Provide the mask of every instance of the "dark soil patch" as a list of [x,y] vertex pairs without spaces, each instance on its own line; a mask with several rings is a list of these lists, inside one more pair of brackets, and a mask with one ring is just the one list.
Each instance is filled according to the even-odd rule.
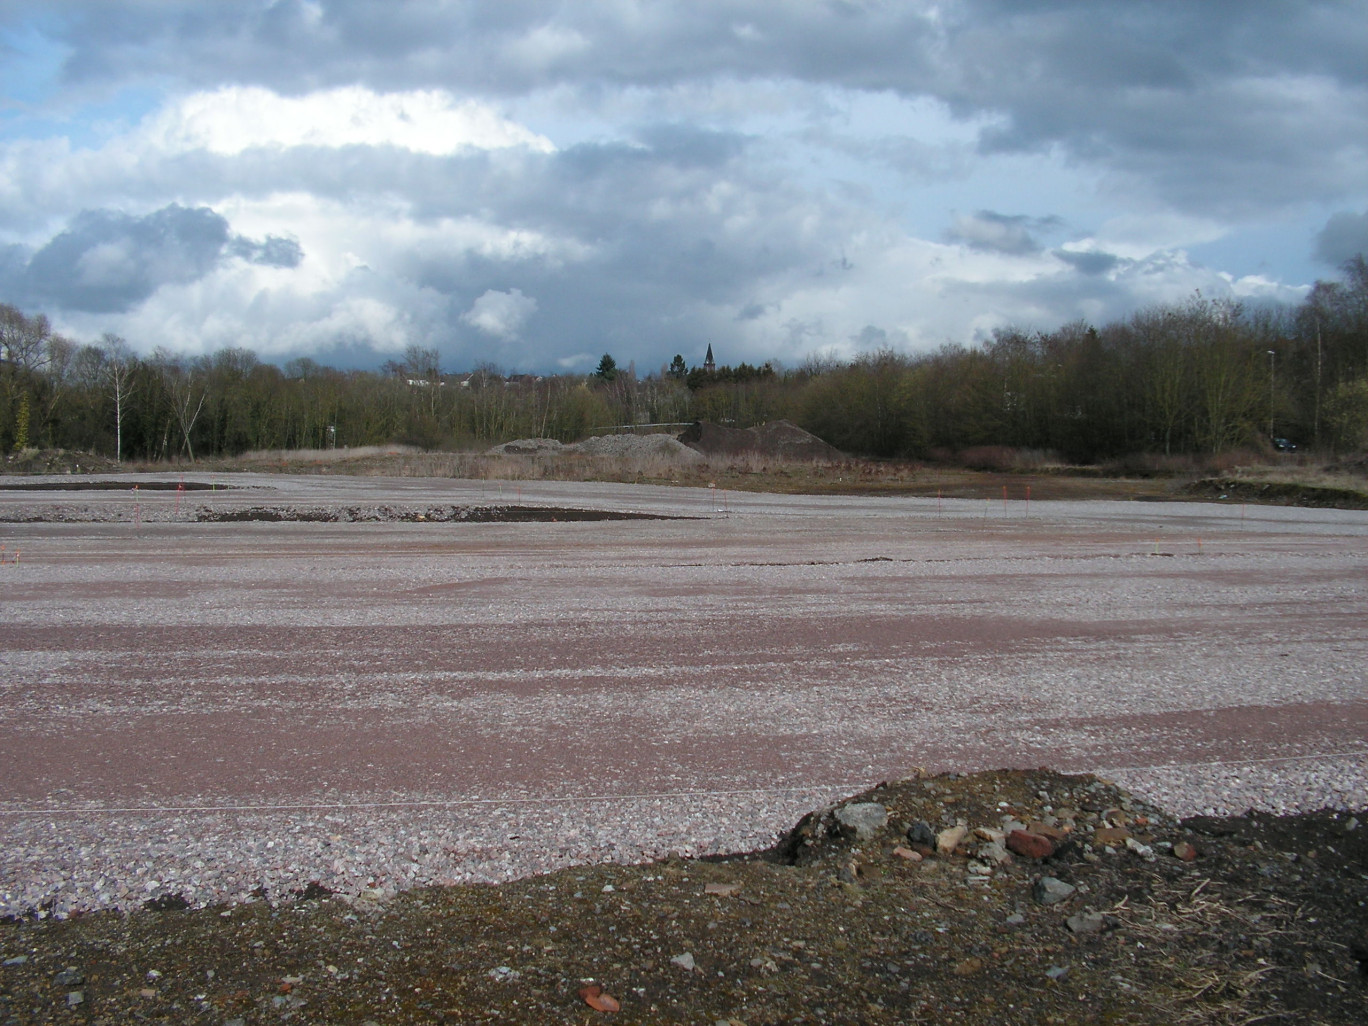
[[130,491],[136,488],[142,491],[224,491],[230,489],[228,485],[195,481],[149,481],[141,480],[133,482],[114,480],[73,480],[69,481],[55,481],[0,483],[0,490],[13,491]]
[[581,509],[560,507],[514,506],[457,506],[417,509],[387,506],[367,507],[269,507],[263,506],[225,510],[200,509],[195,512],[195,521],[205,523],[276,522],[336,523],[355,522],[511,523],[588,522],[638,520],[672,520],[693,518],[626,511]]
[[[314,893],[305,901],[258,901],[239,907],[95,914],[60,922],[27,919],[0,926],[0,1023],[435,1023],[879,1023],[1134,1024],[1293,1022],[1354,1025],[1368,1021],[1368,829],[1347,813],[1175,821],[1101,781],[1040,770],[919,778],[880,786],[839,806],[878,803],[888,819],[858,839],[835,807],[813,813],[774,851],[707,860],[582,867],[502,885],[413,890],[385,904]],[[999,862],[986,853],[1005,816],[1056,836],[1052,856]],[[970,830],[954,849],[918,857],[915,849],[958,821]],[[1055,905],[1038,901],[1044,876],[1074,888]],[[601,1012],[604,994],[622,1009]]]
[[1235,479],[1205,479],[1183,486],[1183,494],[1203,500],[1224,500],[1254,502],[1264,504],[1319,508],[1368,509],[1368,493],[1349,489],[1314,486],[1288,482],[1260,482]]
[[117,473],[125,468],[115,460],[89,452],[58,449],[30,449],[7,455],[0,463],[0,474],[70,474]]

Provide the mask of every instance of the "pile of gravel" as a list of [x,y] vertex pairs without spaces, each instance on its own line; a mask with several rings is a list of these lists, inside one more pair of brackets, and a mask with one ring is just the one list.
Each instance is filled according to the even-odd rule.
[[705,421],[697,422],[678,436],[681,442],[708,456],[737,457],[749,455],[795,462],[831,463],[839,462],[845,458],[839,450],[788,420],[781,419],[746,429],[737,429]]
[[672,436],[661,434],[615,434],[602,436],[593,436],[577,443],[563,444],[553,439],[533,438],[510,441],[487,450],[487,455],[505,455],[547,457],[575,454],[623,462],[663,462],[671,466],[686,467],[699,465],[708,462],[704,455],[685,445]]

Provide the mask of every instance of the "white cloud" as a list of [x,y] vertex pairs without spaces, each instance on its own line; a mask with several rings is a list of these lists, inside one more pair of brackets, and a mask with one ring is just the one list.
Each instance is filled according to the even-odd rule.
[[579,31],[562,26],[543,24],[535,27],[528,34],[509,43],[505,51],[507,55],[516,65],[535,70],[547,68],[559,62],[582,55],[590,48],[590,40]]
[[222,156],[235,155],[253,148],[388,146],[431,155],[450,155],[466,148],[490,150],[520,146],[543,153],[555,150],[551,142],[473,100],[458,101],[443,89],[378,94],[357,85],[292,97],[282,96],[261,87],[227,86],[213,91],[199,92],[180,98],[145,124],[141,133],[151,148],[172,152],[202,150]]
[[[1080,315],[1099,322],[1193,293],[1288,297],[1323,267],[1354,253],[1364,239],[1362,50],[1342,4],[1311,0],[1296,20],[1259,5],[1238,21],[1203,6],[1121,13],[1044,0],[1008,15],[998,2],[727,4],[365,4],[343,0],[229,5],[177,0],[125,5],[70,0],[71,19],[37,20],[71,71],[36,89],[0,135],[0,301],[23,296],[87,338],[115,329],[145,350],[159,344],[199,351],[240,343],[272,357],[354,343],[389,352],[411,342],[438,346],[451,365],[480,358],[497,339],[502,359],[521,370],[580,365],[608,348],[620,362],[652,367],[710,337],[726,361],[799,363],[812,351],[849,353],[881,341],[915,350],[977,337],[1006,322],[1049,329]],[[217,234],[177,216],[178,233],[138,229],[172,206],[221,220]],[[0,4],[0,29],[41,9],[43,0]]]
[[537,300],[524,294],[515,287],[507,292],[488,290],[481,295],[461,318],[464,322],[491,336],[506,340],[515,339],[537,308]]

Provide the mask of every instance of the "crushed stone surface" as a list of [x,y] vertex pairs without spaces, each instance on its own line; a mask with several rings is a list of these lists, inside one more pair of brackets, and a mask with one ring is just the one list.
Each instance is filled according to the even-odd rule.
[[[240,476],[216,478],[209,494],[120,490],[0,493],[0,876],[0,915],[64,916],[173,898],[200,905],[293,894],[316,882],[337,894],[387,896],[427,884],[504,881],[579,864],[705,855],[765,848],[822,803],[912,771],[1044,766],[1098,773],[1175,816],[1361,808],[1368,781],[1368,515],[1360,511],[1216,507],[1202,504],[1044,503],[734,495],[725,514],[707,490],[600,485]],[[690,518],[567,524],[416,520],[411,511],[512,503]],[[193,522],[193,513],[265,507],[380,512],[313,523]]]

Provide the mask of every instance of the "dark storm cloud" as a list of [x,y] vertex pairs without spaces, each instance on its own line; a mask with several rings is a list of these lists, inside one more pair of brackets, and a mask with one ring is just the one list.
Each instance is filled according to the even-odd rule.
[[962,215],[956,218],[947,235],[950,241],[963,243],[976,250],[1014,255],[1027,255],[1039,252],[1042,248],[1033,233],[1058,227],[1060,223],[1058,217],[1034,218],[1022,215],[1007,215],[982,209],[973,215]]
[[161,285],[194,281],[213,268],[229,239],[228,222],[207,208],[189,209],[174,204],[141,218],[108,210],[82,211],[65,230],[32,255],[26,270],[32,293],[63,308],[92,312],[124,312],[152,295]]
[[1337,267],[1356,256],[1368,254],[1368,212],[1361,214],[1340,212],[1333,215],[1315,238],[1315,258],[1321,262]]
[[282,268],[295,268],[302,262],[304,254],[302,248],[296,239],[278,236],[267,236],[263,241],[257,241],[242,237],[233,238],[229,246],[229,251],[253,264]]
[[621,86],[660,87],[718,79],[796,81],[938,98],[963,117],[988,119],[980,144],[991,152],[1052,148],[1104,165],[1187,210],[1239,212],[1257,204],[1293,204],[1309,198],[1332,199],[1360,187],[1368,127],[1368,4],[1361,0],[1254,0],[1236,5],[1177,2],[1106,4],[1050,0],[1025,5],[1005,0],[962,0],[935,6],[876,2],[833,2],[795,7],[754,0],[707,4],[551,5],[529,1],[379,4],[357,0],[289,1],[249,6],[223,0],[110,4],[88,0],[64,5],[62,42],[71,48],[65,79],[77,90],[166,76],[200,88],[230,81],[258,83],[289,93],[357,81],[381,90],[444,85],[464,94],[517,95],[551,85],[580,91],[588,102]]
[[703,331],[723,339],[737,309],[765,313],[752,297],[766,281],[803,271],[822,260],[822,246],[805,237],[798,214],[821,236],[834,237],[844,230],[843,212],[738,159],[738,148],[714,137],[700,145],[676,146],[688,134],[664,128],[639,133],[662,148],[628,144],[587,144],[519,163],[518,173],[503,176],[500,189],[469,198],[500,223],[515,223],[554,238],[571,237],[588,249],[586,255],[563,263],[540,255],[495,258],[472,254],[430,259],[410,272],[416,280],[466,306],[487,290],[518,289],[537,300],[537,313],[518,342],[505,345],[502,359],[534,365],[539,353],[577,347],[610,348],[622,359],[663,348],[688,353]]
[[270,236],[259,242],[230,234],[228,221],[207,207],[188,208],[173,204],[141,217],[110,210],[89,210],[79,213],[67,228],[29,256],[20,270],[17,246],[8,256],[9,269],[0,268],[0,278],[26,298],[55,303],[59,308],[96,313],[126,312],[166,285],[191,283],[211,272],[225,255],[237,256],[257,264],[290,268],[298,265],[304,255],[296,239]]
[[1052,255],[1071,266],[1084,275],[1093,276],[1106,274],[1116,268],[1121,262],[1119,257],[1109,253],[1097,251],[1086,251],[1080,252],[1057,249],[1053,251]]

